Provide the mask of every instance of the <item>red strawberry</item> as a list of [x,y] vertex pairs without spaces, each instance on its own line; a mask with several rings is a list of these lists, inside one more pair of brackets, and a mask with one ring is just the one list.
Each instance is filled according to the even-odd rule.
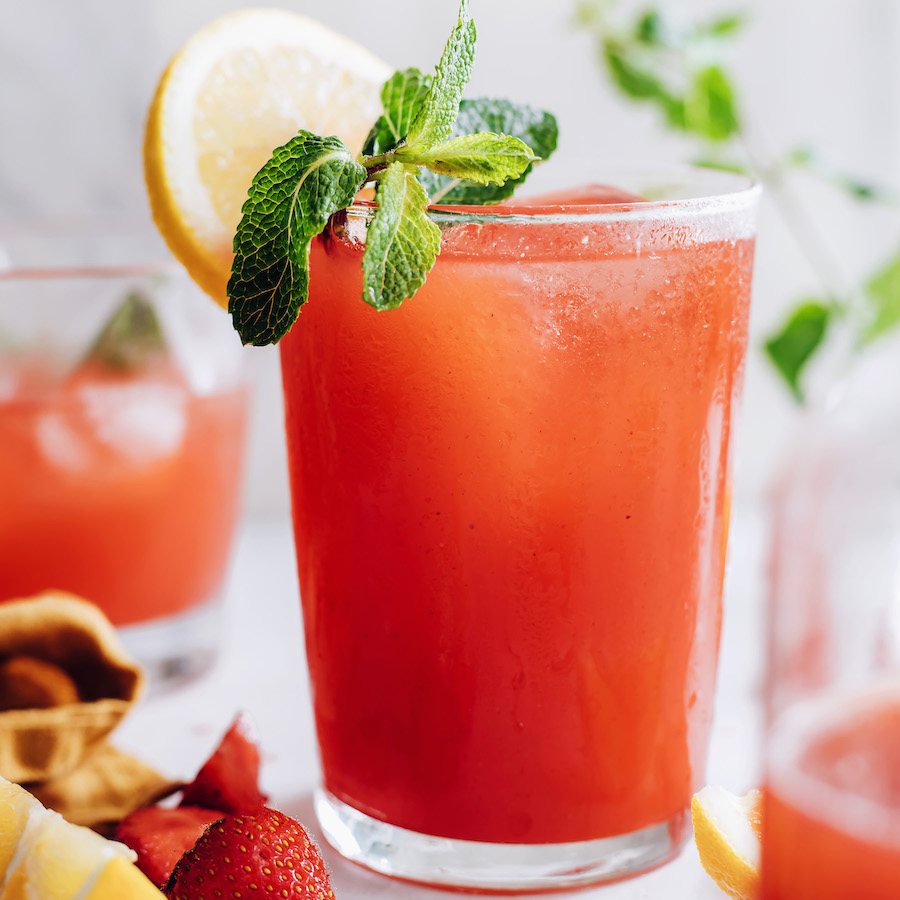
[[268,798],[259,791],[258,781],[260,764],[260,755],[256,744],[250,739],[242,716],[238,714],[216,749],[200,770],[193,782],[184,789],[181,805],[219,809],[226,813],[252,813],[263,807]]
[[272,809],[264,808],[254,815],[230,815],[209,828],[179,862],[165,890],[170,900],[211,900],[216,897],[289,897],[293,900],[334,900],[327,872],[316,847],[303,827],[296,821]]
[[223,812],[190,806],[174,809],[151,806],[137,809],[119,822],[116,833],[116,839],[134,850],[138,854],[137,865],[154,884],[162,885],[167,882],[176,864],[185,852],[192,848],[207,826],[223,817]]

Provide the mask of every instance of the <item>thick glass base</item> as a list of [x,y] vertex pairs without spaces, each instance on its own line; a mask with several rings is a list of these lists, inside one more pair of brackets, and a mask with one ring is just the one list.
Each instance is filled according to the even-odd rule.
[[490,892],[550,891],[602,883],[637,875],[665,863],[677,855],[689,832],[689,810],[685,810],[669,820],[628,834],[589,841],[540,845],[491,843],[452,839],[422,834],[390,825],[361,813],[322,789],[314,797],[317,816],[327,840],[346,858],[383,874],[415,882],[467,890]]
[[131,626],[120,627],[119,633],[125,647],[145,668],[150,693],[171,688],[197,677],[210,668],[216,658],[220,646],[222,606],[217,599],[179,615]]

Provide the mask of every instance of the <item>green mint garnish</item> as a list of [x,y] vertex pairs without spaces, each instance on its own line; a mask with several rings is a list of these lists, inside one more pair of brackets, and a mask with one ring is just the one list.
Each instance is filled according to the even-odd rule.
[[394,308],[420,288],[439,251],[440,230],[427,215],[428,197],[416,178],[415,170],[395,161],[386,170],[378,188],[379,206],[368,229],[363,263],[364,283],[363,299],[379,310]]
[[330,216],[351,203],[366,177],[366,170],[355,160],[346,146],[336,137],[323,138],[302,130],[298,135],[278,149],[254,178],[235,239],[235,257],[227,290],[234,326],[245,343],[266,344],[278,341],[292,325],[307,298],[309,275],[309,249],[312,238],[323,230]]
[[462,95],[473,65],[476,31],[465,0],[461,0],[458,19],[433,77],[412,68],[395,73],[381,90],[384,111],[373,127],[357,160],[338,137],[322,137],[304,131],[277,150],[253,180],[234,242],[235,257],[228,287],[229,307],[235,327],[244,343],[260,345],[278,342],[292,326],[308,296],[310,243],[335,213],[350,206],[360,188],[369,183],[375,184],[377,206],[368,227],[363,258],[364,300],[377,309],[394,309],[421,288],[440,251],[440,231],[427,213],[432,190],[446,202],[487,203],[507,198],[540,158],[546,158],[556,147],[556,122],[550,114],[498,101],[462,101]]
[[[487,98],[462,99],[456,124],[453,132],[454,136],[488,132],[516,137],[530,148],[537,158],[546,159],[556,150],[558,139],[558,127],[555,117],[549,113],[524,104]],[[534,163],[529,163],[518,177],[511,177],[501,185],[486,185],[468,183],[464,180],[427,171],[422,173],[421,180],[434,203],[470,205],[480,205],[500,202],[509,198],[532,170]]]
[[535,160],[535,155],[524,142],[512,136],[483,132],[475,134],[469,134],[450,139],[438,144],[429,151],[410,158],[405,152],[398,152],[398,159],[423,165],[435,173],[458,179],[464,179],[483,185],[493,184],[502,185],[509,179],[516,178]]
[[130,292],[105,323],[84,357],[83,363],[95,363],[118,373],[127,374],[146,368],[166,356],[168,351],[163,331],[151,301],[139,291]]
[[451,133],[457,116],[462,95],[470,76],[474,58],[476,35],[475,25],[468,12],[468,0],[461,0],[458,23],[451,34],[437,67],[431,87],[414,118],[406,138],[406,144],[412,152],[427,150],[446,139]]
[[405,138],[418,111],[431,89],[432,77],[414,68],[396,72],[385,84],[381,93],[381,99],[385,111],[376,122],[368,136],[362,151],[364,156],[373,156],[393,149]]

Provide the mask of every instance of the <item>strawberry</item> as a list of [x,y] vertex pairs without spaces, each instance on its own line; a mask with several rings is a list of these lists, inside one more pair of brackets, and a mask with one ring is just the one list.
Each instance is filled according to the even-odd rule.
[[269,808],[263,808],[254,815],[229,815],[208,829],[178,863],[165,889],[169,900],[211,900],[218,897],[289,897],[293,900],[334,900],[327,872],[316,847],[303,827],[293,819]]
[[260,762],[260,755],[256,744],[249,738],[244,720],[240,714],[235,719],[214,752],[201,768],[193,782],[184,788],[181,805],[202,807],[221,810],[226,813],[252,813],[263,807],[267,799],[259,790],[258,781]]
[[185,852],[192,848],[200,836],[210,824],[222,818],[224,814],[218,811],[188,806],[184,806],[174,809],[151,806],[135,810],[120,821],[116,831],[116,839],[134,850],[138,854],[137,865],[154,884],[161,886],[167,882],[176,864]]

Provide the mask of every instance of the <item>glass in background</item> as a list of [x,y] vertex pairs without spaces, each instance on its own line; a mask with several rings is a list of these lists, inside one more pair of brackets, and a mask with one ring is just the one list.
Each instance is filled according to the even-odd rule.
[[8,265],[0,270],[0,601],[58,589],[95,602],[122,631],[123,640],[145,666],[155,686],[196,675],[213,660],[218,644],[219,602],[240,501],[247,401],[238,341],[225,314],[173,263],[139,264],[141,245],[135,238],[13,234],[0,237]]
[[762,894],[764,900],[833,900],[855,897],[877,900],[900,897],[900,393],[900,344],[896,339],[871,350],[828,408],[810,418],[774,493],[768,672],[765,798],[763,815]]

